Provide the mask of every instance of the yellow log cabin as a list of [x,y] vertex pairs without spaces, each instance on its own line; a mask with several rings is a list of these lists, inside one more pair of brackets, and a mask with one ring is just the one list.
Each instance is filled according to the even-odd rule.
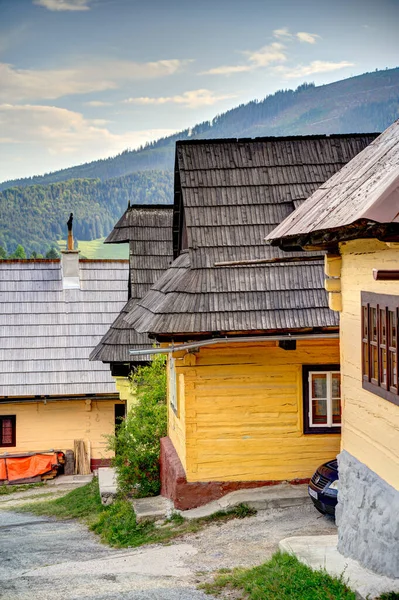
[[[288,481],[293,483],[307,480],[321,463],[335,458],[340,446],[341,411],[338,318],[328,307],[328,295],[324,288],[324,256],[320,253],[295,252],[288,256],[264,243],[264,234],[289,214],[326,180],[372,141],[376,135],[356,135],[177,142],[176,153],[173,234],[174,261],[144,296],[134,304],[124,318],[126,325],[135,331],[148,334],[163,346],[162,351],[168,354],[168,436],[161,442],[161,467],[162,493],[173,500],[177,509],[198,506],[231,490]],[[133,350],[132,360],[141,351]]]
[[74,440],[82,440],[92,469],[109,464],[112,454],[107,448],[106,436],[114,433],[116,421],[125,414],[125,399],[120,397],[108,367],[100,363],[90,363],[87,356],[113,321],[127,300],[127,289],[129,268],[128,261],[108,260],[79,260],[79,252],[63,252],[61,260],[32,259],[0,261],[0,284],[2,292],[0,308],[0,456],[56,450],[61,451],[74,450]]
[[396,122],[325,184],[299,208],[268,236],[272,243],[287,251],[303,249],[327,251],[325,270],[330,307],[340,313],[340,356],[342,380],[342,409],[343,415],[341,453],[338,458],[339,484],[337,514],[339,551],[361,562],[365,566],[388,577],[399,578],[399,399],[398,376],[399,276],[399,121]]

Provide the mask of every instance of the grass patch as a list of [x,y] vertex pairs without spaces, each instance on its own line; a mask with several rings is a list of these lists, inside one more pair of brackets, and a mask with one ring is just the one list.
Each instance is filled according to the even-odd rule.
[[249,600],[356,600],[356,595],[346,585],[342,578],[333,578],[324,571],[315,571],[300,562],[294,557],[288,554],[276,553],[266,564],[250,569],[235,569],[227,574],[219,574],[212,583],[204,584],[200,587],[210,594],[218,595],[225,591],[234,590],[242,595],[237,597],[245,598]]
[[[105,237],[89,241],[78,241],[78,248],[82,256],[89,259],[129,259],[129,244],[104,244]],[[59,240],[58,245],[60,250],[66,250],[66,240]]]
[[399,593],[395,592],[388,592],[390,593],[385,593],[380,596],[377,600],[399,600]]
[[78,518],[84,521],[92,531],[99,535],[103,542],[115,547],[135,547],[151,543],[164,543],[188,533],[194,533],[211,524],[222,523],[235,518],[244,518],[257,513],[245,505],[240,505],[228,511],[221,511],[208,517],[189,521],[183,518],[180,514],[176,513],[162,523],[155,523],[151,522],[137,523],[135,514],[130,501],[121,498],[109,506],[102,506],[100,498],[97,479],[95,477],[89,484],[73,490],[64,496],[55,500],[31,503],[13,508],[19,512],[27,512],[42,516],[51,516],[60,519]]
[[44,486],[45,484],[44,482],[40,482],[38,483],[31,484],[9,485],[0,485],[0,496],[4,495],[8,495],[10,494],[28,491],[32,489]]
[[78,488],[59,498],[47,501],[31,503],[16,507],[17,512],[27,512],[39,515],[52,516],[61,519],[79,518],[91,520],[99,515],[104,509],[101,503],[98,486],[98,482],[95,478],[88,484]]

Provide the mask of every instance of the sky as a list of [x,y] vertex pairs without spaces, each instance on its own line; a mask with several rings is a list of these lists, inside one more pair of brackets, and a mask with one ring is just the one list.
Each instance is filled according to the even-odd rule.
[[0,0],[0,181],[40,174],[110,156],[202,122],[242,103],[261,98],[280,89],[295,88],[305,81],[321,85],[366,72],[399,66],[399,0],[12,0]]

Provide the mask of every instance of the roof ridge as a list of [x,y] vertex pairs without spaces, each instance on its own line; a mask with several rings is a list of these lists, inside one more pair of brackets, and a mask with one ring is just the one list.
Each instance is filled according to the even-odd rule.
[[315,139],[329,139],[356,138],[374,136],[379,136],[382,132],[371,132],[361,133],[323,134],[287,136],[263,136],[252,138],[248,137],[238,138],[220,138],[198,139],[180,140],[176,141],[176,147],[180,146],[193,144],[194,145],[207,144],[232,143],[264,141],[291,141]]

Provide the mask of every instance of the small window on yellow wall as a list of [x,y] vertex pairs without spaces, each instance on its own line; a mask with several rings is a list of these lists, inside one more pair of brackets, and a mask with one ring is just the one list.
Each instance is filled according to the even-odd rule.
[[399,405],[398,378],[398,359],[397,355],[399,312],[399,296],[378,294],[367,292],[362,292],[362,382],[363,388],[394,403]]
[[0,416],[0,447],[16,447],[16,415],[8,415],[6,416]]
[[304,433],[336,433],[340,431],[341,423],[341,389],[339,365],[315,365],[315,366],[303,366],[303,389],[304,411]]
[[177,414],[178,410],[177,391],[177,386],[175,364],[175,360],[173,357],[169,357],[169,363],[168,361],[169,369],[168,379],[169,391],[169,402],[171,407],[173,411]]

